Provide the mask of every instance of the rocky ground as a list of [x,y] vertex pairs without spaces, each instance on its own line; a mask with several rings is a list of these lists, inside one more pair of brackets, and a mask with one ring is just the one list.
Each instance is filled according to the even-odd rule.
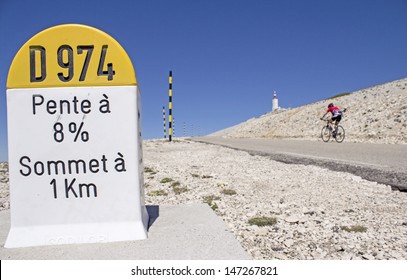
[[317,140],[320,136],[321,130],[323,123],[320,118],[326,110],[327,105],[331,102],[338,106],[342,109],[347,108],[346,112],[341,124],[346,129],[346,141],[354,142],[377,143],[407,144],[407,78],[398,80],[347,94],[311,104],[287,110],[271,112],[257,118],[254,118],[233,127],[213,133],[214,136],[234,137],[241,138],[290,138],[312,140]]
[[[261,156],[252,156],[247,153],[222,147],[180,140],[176,140],[171,143],[160,140],[144,140],[145,186],[145,197],[147,205],[171,205],[191,203],[207,203],[225,223],[229,229],[254,259],[407,259],[407,193],[393,192],[389,186],[367,181],[348,173],[334,172],[318,167],[280,163]],[[0,210],[9,209],[8,172],[7,163],[0,163]],[[250,225],[249,220],[257,217],[266,217],[271,224],[266,226]]]
[[[159,140],[145,142],[144,148],[145,168],[145,190],[147,203],[155,205],[170,205],[201,202],[207,202],[223,220],[248,252],[256,259],[407,259],[407,193],[393,192],[389,186],[367,181],[351,174],[331,171],[319,167],[278,163],[262,156],[252,156],[247,153],[222,147],[184,141],[170,143]],[[264,226],[250,225],[249,220],[256,217],[267,217],[276,220],[275,225]]]
[[9,198],[9,181],[8,164],[7,162],[4,162],[0,163],[0,211],[4,210],[9,209],[10,205]]

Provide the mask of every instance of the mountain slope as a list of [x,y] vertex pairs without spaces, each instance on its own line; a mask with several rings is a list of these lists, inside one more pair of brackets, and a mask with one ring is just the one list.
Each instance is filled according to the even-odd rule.
[[345,141],[354,142],[386,143],[399,144],[407,144],[407,78],[402,79],[360,90],[341,96],[332,98],[311,104],[283,111],[271,112],[226,129],[211,134],[211,136],[216,136],[238,138],[281,138],[315,140],[319,140],[321,128],[325,124],[320,119],[326,110],[329,103],[332,102],[342,109],[347,108],[345,115],[341,122],[346,131],[346,137]]

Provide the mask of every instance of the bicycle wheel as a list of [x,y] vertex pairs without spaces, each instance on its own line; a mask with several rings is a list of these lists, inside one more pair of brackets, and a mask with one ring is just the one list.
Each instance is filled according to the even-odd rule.
[[343,127],[339,125],[338,124],[336,136],[335,138],[338,143],[344,142],[343,141],[345,137],[345,131]]
[[324,126],[321,131],[321,137],[324,142],[328,142],[331,136],[331,132],[328,126]]

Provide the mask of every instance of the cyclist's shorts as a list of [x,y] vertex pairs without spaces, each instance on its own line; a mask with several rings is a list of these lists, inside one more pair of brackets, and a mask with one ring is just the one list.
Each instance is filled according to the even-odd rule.
[[336,121],[334,122],[339,123],[341,120],[341,115],[339,115],[335,117],[332,117],[332,121]]

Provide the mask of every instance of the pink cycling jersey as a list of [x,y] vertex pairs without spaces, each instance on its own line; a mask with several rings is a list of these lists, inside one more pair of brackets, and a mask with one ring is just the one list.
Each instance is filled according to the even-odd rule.
[[327,112],[331,112],[332,113],[332,117],[336,117],[342,114],[341,109],[336,106],[331,106],[333,107],[329,107],[327,111]]

